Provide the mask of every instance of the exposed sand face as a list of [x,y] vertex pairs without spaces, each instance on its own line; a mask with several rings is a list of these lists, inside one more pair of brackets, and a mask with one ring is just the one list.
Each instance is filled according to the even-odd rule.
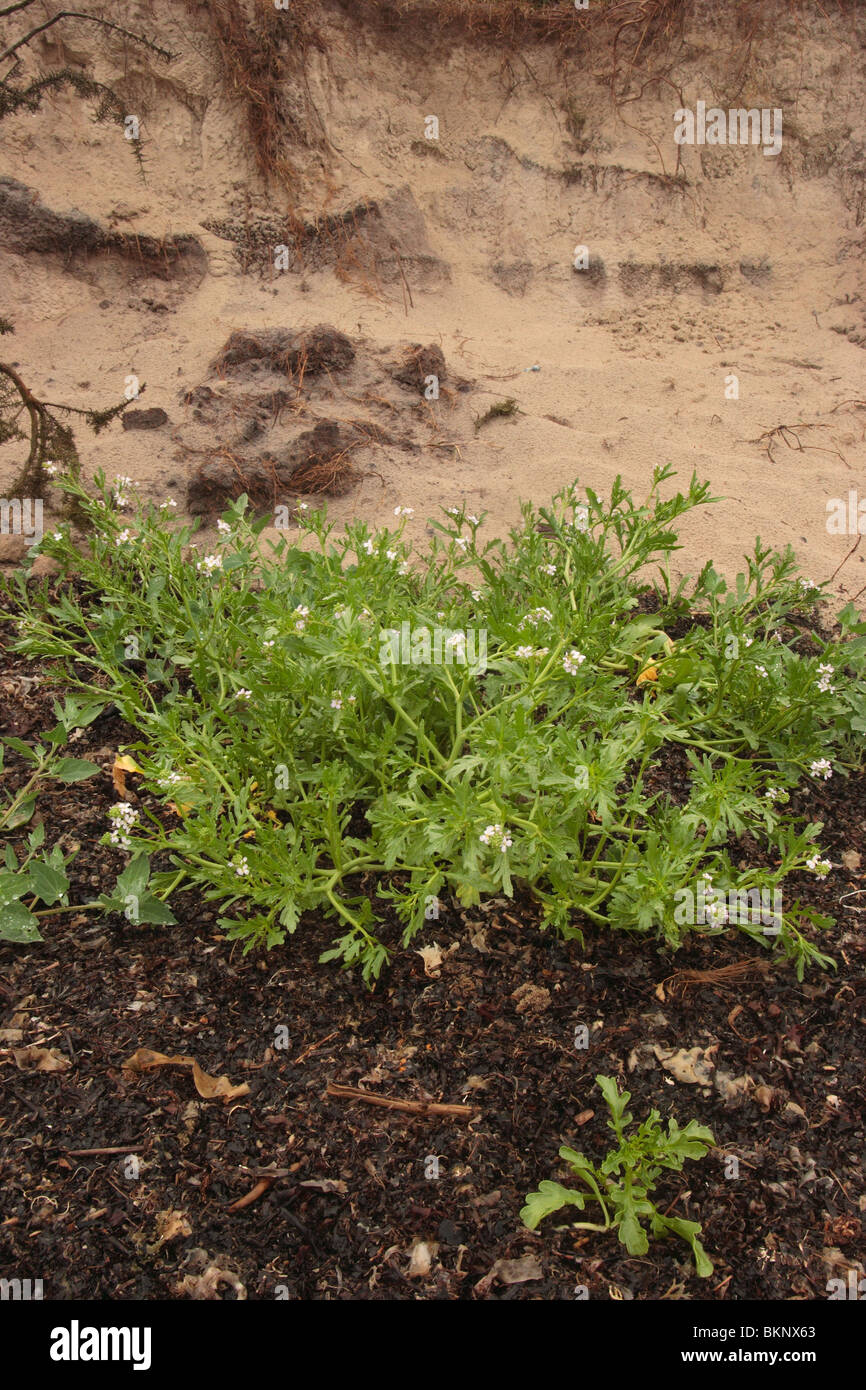
[[[65,264],[62,255],[0,250],[1,306],[17,328],[0,346],[38,395],[100,407],[120,398],[131,373],[148,385],[140,406],[164,408],[170,423],[156,430],[77,434],[87,469],[130,475],[147,498],[186,497],[187,479],[202,457],[187,451],[225,445],[220,426],[196,420],[182,397],[204,382],[220,387],[208,367],[232,331],[331,324],[352,338],[358,356],[348,371],[310,383],[307,414],[281,422],[256,445],[275,451],[318,416],[369,421],[404,443],[371,443],[354,457],[365,476],[353,492],[330,503],[332,516],[392,526],[396,504],[417,509],[411,528],[422,539],[425,517],[463,500],[501,534],[517,521],[522,496],[542,502],[575,477],[606,495],[616,474],[643,495],[654,465],[671,462],[685,486],[693,469],[727,500],[686,519],[673,571],[695,571],[708,557],[732,574],[755,535],[777,546],[792,543],[812,579],[828,579],[858,538],[827,530],[827,502],[866,492],[864,241],[866,234],[866,117],[862,49],[843,24],[812,15],[807,33],[781,18],[753,48],[741,83],[721,80],[743,64],[733,33],[696,28],[675,76],[686,103],[781,108],[784,144],[775,158],[752,146],[681,146],[685,186],[657,176],[675,170],[674,92],[658,84],[617,114],[591,55],[559,70],[549,49],[523,49],[503,76],[503,49],[372,36],[338,10],[325,8],[320,26],[329,51],[309,58],[308,88],[334,148],[298,154],[308,178],[303,213],[318,213],[327,181],[331,213],[373,197],[383,206],[375,244],[397,238],[406,282],[383,257],[377,294],[333,268],[242,274],[231,244],[201,224],[244,215],[279,219],[287,199],[264,191],[249,153],[242,113],[222,95],[206,21],[160,0],[124,11],[124,20],[182,55],[169,69],[87,26],[67,23],[65,55],[56,45],[38,51],[43,65],[78,56],[140,112],[148,166],[145,185],[117,128],[93,126],[71,98],[3,123],[0,170],[31,187],[51,210],[78,209],[104,225],[156,235],[193,233],[208,259],[167,280],[147,276],[109,252]],[[450,375],[474,385],[428,404],[393,386],[385,365],[398,343],[439,343]],[[842,567],[833,585],[842,599],[866,586],[866,543]],[[508,396],[521,412],[474,431],[473,418]],[[12,477],[9,447],[0,451],[0,483]],[[592,256],[589,273],[572,265],[579,245]],[[439,141],[424,139],[428,115],[439,116]]]

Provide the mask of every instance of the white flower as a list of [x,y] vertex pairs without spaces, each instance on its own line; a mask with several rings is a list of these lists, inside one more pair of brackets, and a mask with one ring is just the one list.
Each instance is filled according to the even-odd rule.
[[588,508],[582,505],[576,508],[574,527],[580,532],[585,533],[588,531],[589,516]]
[[722,901],[710,901],[705,908],[705,919],[710,925],[717,926],[723,924],[727,919],[728,915],[727,908]]
[[163,510],[176,508],[177,504],[173,498],[169,497],[160,504],[160,510]]
[[43,465],[43,471],[50,477],[56,476],[59,472],[58,466],[52,461],[46,461]]
[[533,646],[521,646],[517,648],[515,655],[520,659],[528,659],[532,658],[534,651]]
[[806,867],[818,876],[823,877],[827,875],[833,867],[831,861],[825,859],[821,859],[817,852],[807,860]]
[[182,776],[177,772],[172,770],[167,773],[157,781],[157,785],[163,788],[167,788],[176,785],[180,784],[183,780]]
[[749,637],[744,637],[743,642],[744,646],[748,648],[753,644],[753,638]]
[[469,539],[464,537],[456,537],[455,540],[455,544],[462,549],[465,550],[469,544]]
[[116,475],[114,480],[112,496],[116,506],[120,508],[125,508],[128,504],[129,500],[126,494],[126,489],[135,485],[131,478],[121,475]]
[[301,633],[306,628],[306,619],[309,615],[309,608],[304,605],[298,605],[293,612],[297,615],[295,620],[294,627],[296,633]]
[[115,539],[115,546],[119,547],[120,546],[130,542],[132,538],[131,532],[127,529],[123,529]]
[[526,616],[524,622],[536,627],[541,621],[549,623],[552,622],[552,612],[547,608],[542,606],[531,610]]
[[777,800],[781,794],[780,789],[772,787],[768,787],[765,792],[765,797],[773,802]]
[[563,657],[562,662],[565,672],[569,675],[576,675],[579,667],[585,660],[585,655],[580,652],[576,649],[571,649],[567,655]]
[[819,675],[818,688],[822,693],[835,693],[835,688],[830,682],[830,678],[834,673],[834,667],[828,663],[821,663],[818,668]]
[[475,525],[480,525],[479,518],[473,514],[469,514],[466,519],[470,524]]
[[120,848],[129,849],[131,845],[129,833],[138,820],[138,813],[130,803],[121,802],[109,808],[107,815],[112,825],[109,835],[110,843]]
[[799,579],[799,587],[801,591],[806,592],[817,589],[817,584],[810,579]]
[[455,517],[460,515],[460,509],[456,507],[451,507],[446,509],[447,514],[451,515]]
[[233,862],[234,871],[237,876],[241,877],[248,876],[250,872],[248,862],[245,856],[239,854]]
[[338,691],[337,694],[330,701],[331,708],[338,710],[342,709],[343,705],[342,697]]
[[300,502],[297,509],[303,512],[308,510],[308,504],[305,502]]
[[374,544],[372,539],[368,539],[364,544],[363,548],[366,554],[370,555],[374,553]]
[[755,670],[758,675],[762,678],[767,678],[768,674],[766,668],[762,665],[756,665]]
[[222,569],[223,562],[221,556],[214,554],[203,557],[205,558],[196,564],[196,569],[209,574]]
[[414,508],[410,507],[398,506],[394,508],[394,515],[397,517],[404,517],[409,518],[414,515]]
[[829,760],[822,758],[823,759],[813,760],[810,765],[810,773],[816,777],[821,776],[826,782],[832,775],[832,765]]
[[397,558],[397,552],[389,548],[386,552],[386,556],[388,560],[392,561]]
[[402,561],[398,568],[398,574],[402,575],[406,575],[409,571],[409,565],[407,561]]
[[252,696],[251,690],[244,688],[239,688],[236,693],[236,698],[244,701],[249,700]]
[[550,576],[555,576],[557,572],[557,567],[553,564],[548,564],[541,567],[543,572]]
[[478,590],[471,590],[471,597],[474,601],[479,602],[482,598],[482,591]]
[[217,529],[220,534],[227,537],[231,534],[231,525],[220,518],[217,522]]
[[52,534],[52,538],[56,541],[61,541],[65,538],[62,531],[57,531]]
[[478,838],[486,845],[490,845],[493,840],[497,841],[499,850],[503,853],[513,844],[513,840],[504,831],[502,825],[498,824],[487,826],[484,832]]
[[275,639],[267,639],[262,642],[262,646],[263,650],[269,650],[275,646]]

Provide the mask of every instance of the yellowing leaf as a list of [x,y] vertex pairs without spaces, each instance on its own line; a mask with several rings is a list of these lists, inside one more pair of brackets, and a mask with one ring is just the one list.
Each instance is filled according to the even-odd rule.
[[142,774],[142,770],[130,755],[122,755],[116,754],[112,769],[112,778],[115,789],[120,796],[125,798],[127,794],[125,776],[126,772]]
[[206,1099],[221,1098],[227,1101],[249,1093],[250,1088],[248,1084],[244,1083],[234,1086],[226,1076],[218,1077],[210,1076],[201,1069],[196,1061],[192,1062],[193,1079],[199,1095]]
[[126,771],[142,774],[144,772],[130,755],[120,755],[116,755],[114,764],[115,768],[121,768]]
[[636,684],[638,686],[648,682],[653,682],[658,680],[658,671],[655,666],[651,666],[644,669],[637,677]]
[[133,1073],[146,1071],[163,1066],[178,1066],[191,1069],[194,1082],[199,1095],[206,1099],[219,1098],[230,1100],[249,1093],[249,1087],[245,1082],[234,1087],[228,1077],[214,1077],[204,1072],[195,1059],[187,1055],[169,1055],[146,1048],[139,1048],[123,1065],[123,1069]]

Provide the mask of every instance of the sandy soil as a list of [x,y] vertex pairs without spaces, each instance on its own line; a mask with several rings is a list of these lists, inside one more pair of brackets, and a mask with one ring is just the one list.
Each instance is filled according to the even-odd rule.
[[[198,420],[184,396],[214,378],[209,366],[231,332],[330,324],[350,337],[358,355],[350,370],[312,386],[300,410],[265,443],[275,451],[318,416],[369,421],[395,441],[369,444],[355,458],[365,476],[351,493],[330,503],[334,516],[389,524],[396,504],[413,506],[418,537],[429,514],[464,500],[500,533],[515,521],[521,496],[541,501],[575,477],[605,494],[617,472],[640,491],[657,463],[672,462],[685,482],[694,468],[726,500],[686,521],[675,570],[695,570],[709,557],[731,572],[754,536],[798,549],[805,573],[823,581],[838,569],[858,537],[827,533],[827,503],[860,486],[865,443],[863,266],[866,126],[862,50],[865,19],[790,14],[769,3],[752,44],[708,11],[694,19],[665,66],[686,102],[782,107],[785,143],[776,159],[753,147],[684,147],[677,181],[673,87],[657,81],[619,110],[612,103],[601,50],[558,59],[550,45],[503,46],[399,27],[389,35],[365,27],[335,4],[314,7],[325,50],[309,52],[304,85],[287,76],[287,102],[305,104],[312,143],[289,150],[303,176],[293,204],[307,217],[378,199],[375,234],[362,232],[337,262],[278,272],[269,254],[245,272],[216,224],[284,218],[290,199],[255,171],[241,104],[224,91],[206,8],[158,0],[126,7],[123,20],[179,54],[169,67],[125,41],[71,20],[34,46],[43,67],[65,60],[112,84],[140,119],[147,163],[144,182],[118,128],[94,125],[72,96],[4,122],[0,167],[53,211],[79,210],[107,227],[156,235],[192,233],[206,257],[163,279],[108,251],[87,257],[0,249],[3,309],[17,329],[3,347],[38,394],[95,407],[118,400],[131,373],[147,384],[142,406],[163,408],[170,419],[160,429],[78,436],[87,468],[133,476],[145,497],[185,499],[188,479],[208,451],[231,445],[225,419]],[[405,343],[440,344],[451,385],[463,378],[472,385],[426,404],[390,383],[386,362]],[[866,586],[866,556],[859,548],[840,569],[833,586],[843,598]],[[509,396],[521,413],[474,431],[474,418]],[[572,262],[578,244],[603,263],[603,273],[577,272]],[[439,116],[439,141],[425,140],[425,117]],[[9,483],[13,457],[0,451],[0,481]]]

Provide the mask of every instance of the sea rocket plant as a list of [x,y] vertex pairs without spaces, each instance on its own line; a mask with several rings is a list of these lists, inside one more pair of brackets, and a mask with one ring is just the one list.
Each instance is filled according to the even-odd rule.
[[[92,525],[82,540],[45,534],[42,548],[82,578],[55,599],[18,586],[18,650],[64,662],[102,708],[109,700],[135,732],[133,748],[145,814],[119,809],[112,816],[114,843],[155,857],[149,920],[168,922],[163,898],[190,886],[225,906],[222,927],[248,947],[283,942],[307,912],[327,913],[341,925],[330,959],[357,966],[373,982],[394,946],[379,938],[399,919],[406,944],[426,925],[425,906],[433,897],[454,913],[519,889],[536,902],[541,924],[578,941],[589,927],[657,937],[675,948],[689,930],[744,931],[803,969],[827,963],[814,939],[827,920],[786,890],[779,931],[772,939],[726,912],[722,892],[712,891],[705,923],[678,921],[675,904],[703,875],[738,892],[775,894],[791,874],[831,872],[816,843],[821,827],[795,814],[798,787],[857,767],[866,729],[866,631],[852,605],[839,614],[839,640],[830,643],[804,621],[804,591],[792,555],[756,545],[733,587],[708,564],[696,579],[672,583],[667,568],[679,517],[711,500],[705,483],[663,498],[664,468],[638,503],[618,480],[606,502],[590,489],[565,489],[547,509],[527,506],[510,540],[484,540],[483,519],[454,508],[431,520],[428,553],[398,565],[412,508],[397,507],[393,532],[353,522],[339,535],[322,510],[304,512],[302,546],[283,531],[273,545],[263,538],[271,516],[250,523],[244,498],[221,517],[219,553],[195,558],[190,527],[167,517],[171,508],[136,505],[135,522],[123,527],[104,479],[93,497],[73,478],[59,479]],[[445,659],[380,663],[380,632],[446,626]],[[483,613],[485,669],[461,661]],[[731,862],[730,844],[755,845],[745,864]],[[685,759],[688,780],[670,779]]]

